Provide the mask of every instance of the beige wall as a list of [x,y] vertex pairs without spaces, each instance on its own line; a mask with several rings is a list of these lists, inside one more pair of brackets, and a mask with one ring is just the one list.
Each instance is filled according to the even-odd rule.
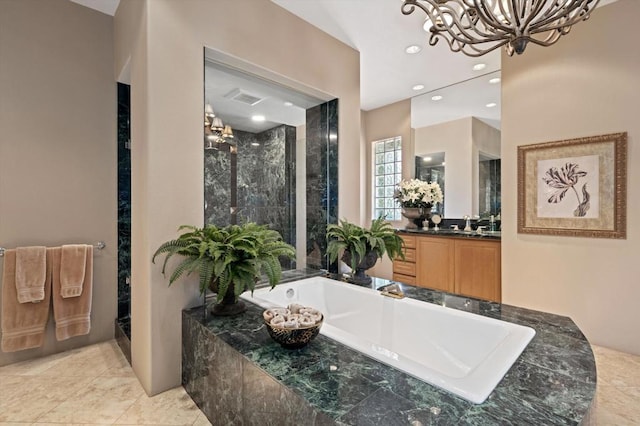
[[472,215],[473,195],[472,187],[473,177],[473,150],[472,129],[473,117],[467,117],[452,121],[415,129],[415,154],[420,155],[439,152],[445,152],[445,186],[444,190],[445,218],[461,218],[466,215]]
[[473,215],[477,215],[483,213],[479,211],[479,158],[480,152],[493,158],[500,158],[501,144],[501,131],[474,117],[472,119],[472,141],[473,145],[472,154],[472,176],[473,180],[472,189],[472,209]]
[[[638,117],[638,100],[640,96],[640,52],[637,45],[640,34],[636,19],[640,14],[640,3],[636,0],[622,0],[596,10],[589,21],[577,24],[570,33],[551,48],[528,47],[524,55],[512,58],[502,56],[502,115],[503,279],[503,302],[570,316],[593,343],[640,355],[640,340],[638,336],[640,288],[638,281],[640,274],[640,224],[633,213],[640,210],[640,192],[637,185],[640,180],[640,121]],[[616,240],[525,235],[516,233],[517,191],[517,146],[534,143],[611,133],[627,130],[629,137],[628,162],[628,223],[626,240]]]
[[[411,101],[407,99],[379,108],[362,112],[362,138],[365,144],[366,152],[364,159],[366,189],[360,193],[367,195],[362,197],[364,215],[364,220],[360,223],[368,226],[372,220],[373,206],[372,193],[373,175],[372,142],[398,136],[402,136],[403,152],[403,168],[402,175],[405,180],[414,176],[413,141],[413,134],[411,126]],[[392,278],[392,263],[386,256],[368,271],[369,275],[390,279]],[[394,227],[404,227],[407,221],[390,221]]]
[[[132,93],[132,177],[133,181],[132,224],[132,346],[133,366],[147,393],[154,394],[180,384],[181,340],[181,310],[187,305],[198,302],[195,281],[186,286],[178,283],[169,288],[159,266],[150,264],[151,255],[162,242],[176,236],[176,228],[184,223],[202,224],[203,220],[203,47],[207,46],[240,63],[252,64],[251,70],[282,81],[295,82],[298,89],[306,88],[309,93],[322,93],[339,98],[339,196],[340,216],[357,222],[360,218],[359,184],[364,176],[358,164],[364,152],[360,139],[359,76],[359,54],[353,50],[267,0],[210,1],[200,0],[123,0],[116,14],[116,77],[130,57]],[[214,19],[221,16],[242,18],[242,25],[235,19]]]
[[113,53],[113,18],[65,0],[2,0],[0,7],[0,246],[11,248],[18,246],[106,242],[106,249],[94,254],[94,287],[90,334],[60,342],[55,341],[52,318],[50,320],[44,347],[10,354],[0,353],[0,365],[61,351],[108,339],[113,337],[117,298],[117,193],[116,84],[112,75]]

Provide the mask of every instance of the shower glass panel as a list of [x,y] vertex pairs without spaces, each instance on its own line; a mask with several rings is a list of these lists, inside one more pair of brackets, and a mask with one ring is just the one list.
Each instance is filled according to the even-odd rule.
[[337,100],[327,102],[265,79],[211,60],[205,60],[204,200],[205,223],[220,226],[250,222],[267,225],[280,233],[285,241],[295,247],[298,254],[295,261],[283,261],[283,270],[288,271],[314,269],[327,269],[325,233],[327,223],[337,222]]

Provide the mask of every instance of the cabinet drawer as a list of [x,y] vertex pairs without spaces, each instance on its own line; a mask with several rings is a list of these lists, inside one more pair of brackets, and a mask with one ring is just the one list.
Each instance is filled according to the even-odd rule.
[[405,249],[404,251],[405,257],[404,261],[406,262],[415,263],[416,259],[416,250],[414,249]]
[[414,276],[411,276],[402,274],[394,273],[393,276],[393,280],[399,282],[406,284],[413,285],[415,285],[416,279]]
[[406,275],[415,276],[416,272],[415,263],[406,262],[397,260],[393,261],[393,270],[394,274],[399,274]]
[[416,237],[414,236],[402,235],[401,233],[400,237],[404,240],[404,248],[408,249],[409,248],[415,248],[416,246]]

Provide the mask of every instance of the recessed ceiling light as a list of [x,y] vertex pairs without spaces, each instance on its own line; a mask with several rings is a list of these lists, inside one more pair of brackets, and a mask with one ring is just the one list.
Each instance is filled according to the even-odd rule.
[[284,106],[291,107],[289,106],[293,106],[293,103],[288,101],[286,101],[285,103],[284,101]]
[[491,84],[495,84],[500,83],[501,79],[499,78],[493,78],[489,80],[490,85]]
[[416,85],[415,85],[411,88],[415,91],[423,90],[425,86],[422,84],[418,84]]
[[445,166],[446,164],[446,162],[442,162],[442,164],[440,165]]
[[492,108],[497,106],[497,104],[492,102],[493,103],[490,103],[486,104],[487,109],[488,108]]
[[480,71],[486,68],[486,64],[484,63],[478,63],[473,66],[473,70],[476,71]]
[[422,49],[419,45],[410,45],[405,48],[405,52],[408,54],[415,54],[419,53]]
[[265,116],[261,115],[254,115],[251,117],[253,121],[260,122],[264,122],[265,120]]
[[423,161],[425,162],[429,162],[432,161],[432,157],[426,156],[428,157],[423,157]]
[[254,146],[260,146],[260,143],[256,142],[252,142],[251,145]]
[[431,100],[434,101],[439,101],[443,99],[443,96],[439,95],[435,95],[431,97]]

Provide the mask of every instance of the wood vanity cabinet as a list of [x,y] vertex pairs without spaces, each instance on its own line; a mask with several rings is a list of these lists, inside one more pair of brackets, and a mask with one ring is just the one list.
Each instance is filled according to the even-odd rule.
[[417,250],[419,259],[416,263],[416,281],[417,285],[451,293],[455,292],[454,272],[454,264],[451,260],[454,255],[454,240],[448,238],[428,237],[417,237]]
[[499,240],[486,240],[466,238],[444,237],[436,237],[420,235],[410,235],[400,234],[405,242],[405,261],[397,259],[393,261],[393,280],[405,283],[472,297],[501,302],[501,246]]
[[456,239],[454,248],[455,286],[455,293],[492,301],[501,302],[501,248],[500,241],[478,240],[466,240]]

